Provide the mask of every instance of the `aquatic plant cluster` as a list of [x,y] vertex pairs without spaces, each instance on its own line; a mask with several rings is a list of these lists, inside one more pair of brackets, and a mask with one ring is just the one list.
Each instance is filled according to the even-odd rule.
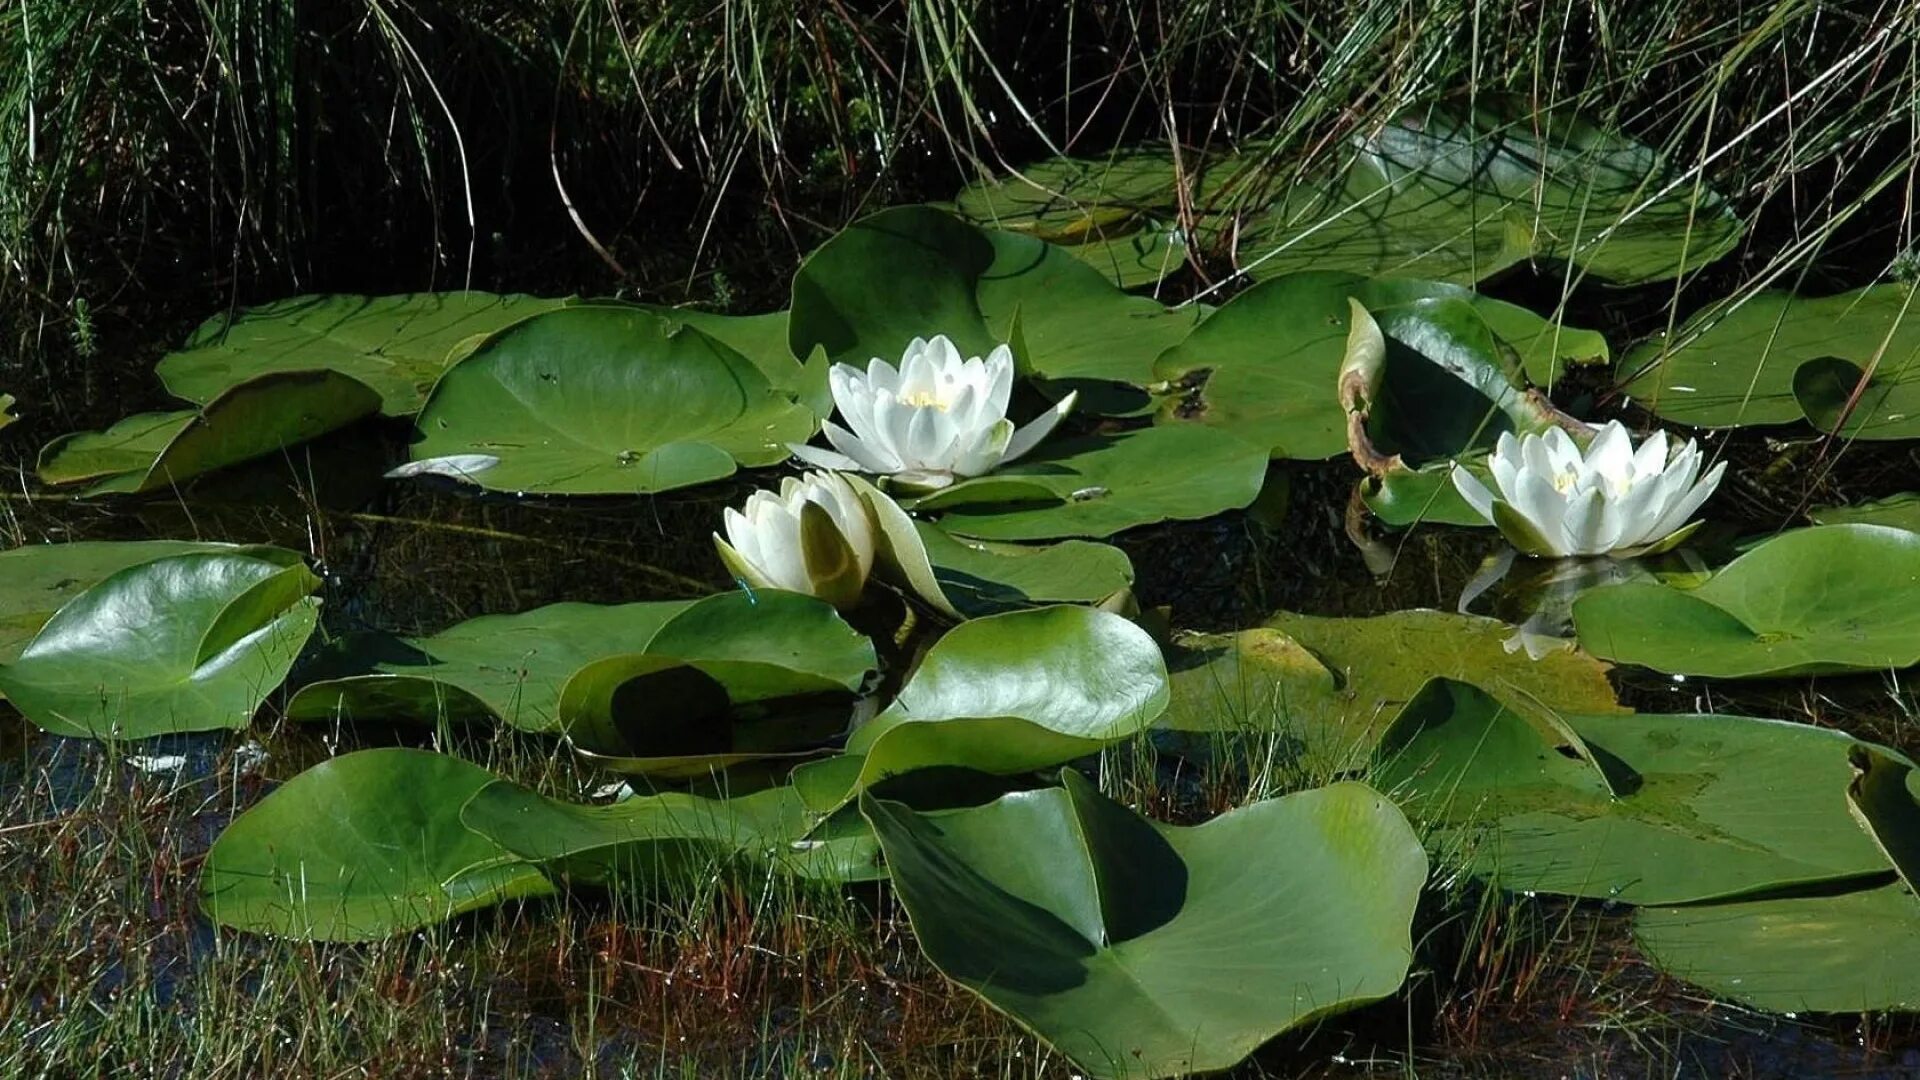
[[[1604,337],[1472,291],[1479,276],[1530,258],[1560,258],[1618,282],[1669,278],[1727,251],[1739,228],[1711,191],[1608,229],[1580,230],[1576,218],[1654,175],[1650,152],[1583,127],[1539,129],[1524,176],[1467,113],[1389,131],[1353,173],[1321,178],[1327,199],[1388,190],[1307,235],[1291,226],[1311,183],[1244,228],[1258,282],[1217,308],[1138,294],[1181,259],[1160,188],[1093,189],[1088,165],[1063,159],[967,189],[951,207],[899,206],[855,222],[797,268],[788,310],[745,317],[608,300],[457,293],[298,297],[214,318],[158,368],[185,407],[58,439],[41,454],[40,479],[106,498],[175,490],[200,476],[381,415],[413,425],[409,456],[389,477],[514,498],[635,498],[763,470],[761,488],[711,522],[711,541],[738,588],[697,599],[551,606],[472,619],[420,638],[323,633],[325,584],[296,551],[175,539],[51,544],[0,552],[0,693],[23,717],[56,736],[118,740],[246,726],[276,693],[295,722],[506,725],[625,779],[598,801],[556,800],[449,754],[391,746],[340,754],[296,776],[231,823],[204,861],[201,904],[219,926],[315,941],[380,939],[496,904],[616,881],[671,895],[722,866],[742,881],[887,882],[932,964],[1097,1077],[1157,1077],[1232,1066],[1274,1035],[1400,991],[1415,957],[1415,913],[1439,876],[1635,906],[1637,942],[1658,966],[1717,995],[1779,1011],[1911,1008],[1920,1002],[1920,808],[1905,755],[1834,730],[1745,716],[1635,713],[1618,704],[1604,661],[1731,680],[1896,669],[1920,663],[1920,538],[1898,502],[1753,542],[1725,567],[1661,559],[1699,529],[1725,468],[1694,440],[1567,416],[1546,392],[1566,366],[1609,361]],[[1174,632],[1133,600],[1129,557],[1105,540],[1140,525],[1210,519],[1254,506],[1282,461],[1347,456],[1359,467],[1355,498],[1384,524],[1495,528],[1526,558],[1601,560],[1603,584],[1575,586],[1545,637],[1478,616],[1422,610],[1339,620],[1284,612],[1228,635]],[[1701,428],[1800,421],[1855,438],[1910,437],[1908,365],[1869,360],[1917,345],[1913,324],[1883,318],[1901,284],[1838,301],[1776,296],[1702,316],[1625,358],[1619,382],[1656,417]],[[1083,763],[1135,739],[1279,734],[1319,786],[1254,801],[1195,826],[1161,823],[1100,792]]]

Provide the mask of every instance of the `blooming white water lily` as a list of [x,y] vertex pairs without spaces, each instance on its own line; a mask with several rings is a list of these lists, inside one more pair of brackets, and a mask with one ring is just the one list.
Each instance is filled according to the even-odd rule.
[[1451,478],[1462,497],[1525,554],[1558,557],[1610,554],[1625,557],[1671,548],[1692,531],[1687,521],[1710,496],[1724,473],[1724,463],[1716,464],[1701,477],[1702,454],[1692,439],[1671,453],[1666,433],[1656,432],[1635,449],[1629,431],[1616,420],[1601,429],[1584,453],[1561,428],[1519,437],[1504,432],[1487,462],[1498,490],[1497,494],[1462,467],[1455,467]]
[[1056,406],[1018,431],[1006,416],[1014,377],[1014,361],[1008,345],[997,346],[986,358],[964,358],[950,340],[940,334],[929,340],[915,338],[907,347],[898,368],[876,357],[866,369],[837,363],[828,376],[837,411],[852,431],[828,421],[823,430],[833,450],[795,444],[790,447],[803,462],[820,467],[889,476],[902,485],[927,489],[945,487],[960,479],[981,475],[1032,450],[1071,409],[1077,395],[1071,393]]
[[727,508],[722,516],[726,537],[714,536],[721,558],[737,577],[751,587],[780,589],[816,596],[842,609],[853,606],[859,599],[875,560],[875,532],[866,504],[845,478],[833,473],[813,472],[783,480],[779,491],[755,491],[740,510]]

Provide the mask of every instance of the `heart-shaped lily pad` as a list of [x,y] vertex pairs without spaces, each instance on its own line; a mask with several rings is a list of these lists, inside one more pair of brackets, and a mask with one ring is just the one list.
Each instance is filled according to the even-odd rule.
[[495,779],[488,771],[453,757],[412,749],[383,747],[327,760],[291,779],[234,821],[211,847],[202,869],[201,905],[211,919],[223,926],[305,940],[351,941],[380,939],[512,898],[545,895],[553,888],[538,869],[460,822],[461,806]]
[[795,356],[820,348],[836,361],[863,366],[876,356],[894,363],[912,338],[945,334],[967,355],[984,355],[999,343],[1013,341],[1022,369],[1067,389],[1078,388],[1097,395],[1110,411],[1134,411],[1147,404],[1144,392],[1124,389],[1152,382],[1153,357],[1185,336],[1210,310],[1201,304],[1171,311],[1152,299],[1128,295],[1061,248],[1034,237],[982,230],[930,207],[907,206],[883,211],[854,223],[811,255],[794,278],[790,346]]
[[1134,571],[1125,553],[1109,545],[1073,540],[1045,546],[1018,545],[956,538],[934,524],[914,522],[943,594],[965,615],[980,616],[1014,608],[1060,603],[1099,603],[1130,587]]
[[1652,340],[1627,353],[1621,369],[1632,375],[1623,388],[1645,406],[1668,420],[1709,428],[1791,423],[1805,419],[1824,430],[1835,431],[1846,413],[1845,435],[1852,438],[1893,439],[1920,436],[1920,311],[1911,285],[1891,282],[1819,299],[1775,291],[1731,301],[1694,316],[1669,338]]
[[1574,602],[1573,615],[1581,646],[1601,657],[1671,673],[1736,678],[1904,668],[1920,662],[1920,534],[1873,525],[1833,525],[1790,531],[1760,544],[1712,575],[1704,584],[1685,589],[1649,582],[1636,582],[1589,591]]
[[780,786],[723,799],[678,792],[637,796],[597,807],[552,799],[502,780],[477,792],[460,812],[463,822],[519,857],[575,880],[595,882],[618,881],[656,887],[711,877],[716,866],[740,862],[776,872],[829,881],[871,880],[885,877],[870,830],[851,812],[824,824],[792,787]]
[[1469,106],[1449,101],[1412,106],[1383,125],[1357,133],[1337,168],[1303,169],[1295,156],[1258,140],[1212,157],[1191,153],[1177,157],[1163,147],[1128,148],[1100,160],[1057,158],[1025,166],[1014,176],[984,180],[960,192],[955,205],[970,219],[1064,243],[1100,271],[1129,285],[1154,280],[1177,266],[1178,252],[1166,249],[1175,226],[1191,226],[1193,251],[1261,279],[1314,268],[1473,283],[1526,261],[1567,260],[1595,276],[1627,284],[1682,275],[1729,252],[1745,229],[1722,197],[1683,176],[1654,149],[1618,131],[1604,129],[1567,110],[1539,110],[1523,99],[1481,95]]
[[[1544,384],[1565,364],[1605,358],[1607,345],[1597,333],[1560,327],[1520,307],[1483,297],[1460,287],[1431,282],[1366,279],[1338,272],[1308,271],[1265,282],[1237,296],[1156,361],[1155,373],[1182,389],[1161,408],[1160,424],[1197,424],[1225,429],[1282,457],[1314,460],[1348,451],[1347,416],[1336,391],[1351,329],[1350,299],[1360,302],[1389,332],[1387,362],[1393,386],[1440,386],[1456,392],[1444,419],[1480,431],[1489,412],[1519,393],[1517,370],[1508,348],[1531,378]],[[1489,401],[1483,392],[1462,397],[1476,385],[1506,387],[1501,401]],[[1432,427],[1431,417],[1400,426],[1410,432]]]
[[738,466],[772,465],[788,457],[787,443],[806,441],[815,427],[814,413],[789,393],[776,389],[753,363],[701,331],[644,309],[608,305],[568,307],[528,319],[492,337],[442,378],[418,418],[419,439],[411,450],[415,462],[462,455],[485,455],[497,460],[464,476],[488,489],[537,494],[627,494],[665,491],[726,477]]
[[1266,451],[1223,432],[1194,426],[1148,428],[1111,435],[1048,441],[1028,457],[985,476],[958,483],[917,501],[915,509],[940,512],[940,527],[956,535],[993,540],[1030,540],[1066,537],[1105,537],[1129,528],[1167,520],[1195,520],[1247,506],[1257,498],[1266,475]]
[[173,489],[199,475],[285,449],[327,433],[379,411],[379,395],[356,379],[327,370],[268,373],[227,389],[201,409],[134,415],[104,431],[66,435],[43,448],[38,472],[44,482],[59,484],[91,481],[85,494],[144,493]]
[[[1354,768],[1366,760],[1401,709],[1434,677],[1471,682],[1538,710],[1596,714],[1621,711],[1606,675],[1607,666],[1578,651],[1557,651],[1535,661],[1517,646],[1516,627],[1495,619],[1430,610],[1414,609],[1366,618],[1337,618],[1278,612],[1264,623],[1313,655],[1336,680],[1335,692],[1327,697],[1305,692],[1307,684],[1297,684],[1285,700],[1266,698],[1269,707],[1246,713],[1252,723],[1291,733],[1300,740],[1306,759],[1329,768]],[[1241,720],[1223,726],[1245,727]]]
[[653,651],[668,661],[700,661],[745,700],[790,693],[856,689],[875,662],[871,644],[841,621],[829,606],[813,598],[772,590],[724,593],[695,602],[667,601],[614,605],[560,603],[517,614],[480,616],[425,638],[362,637],[345,639],[316,666],[329,677],[305,686],[289,701],[288,716],[302,720],[355,719],[417,722],[495,718],[521,730],[552,733],[565,729],[559,705],[564,687],[577,673],[599,662]]
[[118,571],[73,598],[40,629],[14,662],[0,668],[0,690],[31,722],[56,734],[86,737],[141,738],[168,733],[244,727],[266,696],[279,685],[317,624],[319,600],[309,596],[321,583],[303,564],[289,565],[236,552],[169,556]]
[[1915,899],[1915,846],[1920,844],[1920,805],[1916,805],[1912,765],[1881,750],[1861,746],[1854,756],[1855,775],[1845,794],[1858,822],[1894,869],[1849,891],[1839,886],[1795,890],[1740,902],[1641,909],[1634,932],[1641,949],[1662,968],[1725,997],[1777,1012],[1857,1012],[1920,1009],[1920,902]]
[[1852,524],[1878,525],[1920,533],[1920,493],[1908,492],[1852,506],[1836,506],[1815,508],[1808,513],[1814,522],[1821,525]]
[[1428,830],[1429,844],[1507,890],[1557,893],[1645,904],[1685,903],[1804,884],[1858,878],[1885,870],[1885,857],[1853,823],[1845,797],[1850,755],[1862,745],[1840,731],[1730,715],[1562,714],[1557,725],[1523,714],[1473,685],[1436,679],[1404,709],[1381,743],[1382,763],[1370,777]]
[[266,373],[329,370],[361,382],[379,394],[381,412],[392,417],[417,413],[431,387],[448,366],[462,357],[488,335],[538,313],[567,305],[570,300],[464,291],[374,297],[342,294],[298,296],[214,317],[198,328],[182,349],[162,358],[156,370],[173,395],[204,405]]
[[1171,184],[1176,174],[1176,163],[1164,146],[1121,149],[1102,159],[1054,158],[1027,166],[1013,177],[984,179],[964,189],[955,199],[955,208],[966,219],[993,229],[1030,236],[1057,246],[1088,265],[1103,278],[1125,288],[1155,282],[1184,266],[1186,253],[1176,228]]
[[862,800],[922,949],[941,971],[1046,1040],[1090,1075],[1115,1078],[1165,1077],[1232,1066],[1273,1035],[1337,1011],[1388,996],[1401,986],[1411,959],[1410,919],[1427,876],[1427,861],[1411,828],[1389,801],[1363,784],[1345,783],[1246,806],[1192,829],[1155,824],[1103,796],[1069,769],[1060,788],[1010,794],[987,806],[930,818],[869,794]]
[[176,555],[215,552],[242,554],[289,566],[299,562],[297,554],[277,548],[184,540],[148,540],[140,541],[81,541],[53,544],[32,544],[0,553],[0,663],[11,662],[54,613],[76,595],[122,569]]

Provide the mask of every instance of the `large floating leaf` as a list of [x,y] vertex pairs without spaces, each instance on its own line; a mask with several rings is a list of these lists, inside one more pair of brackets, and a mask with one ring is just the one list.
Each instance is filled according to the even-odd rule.
[[810,596],[765,590],[722,594],[702,600],[664,625],[641,652],[607,657],[576,670],[561,691],[557,716],[575,746],[607,767],[630,773],[697,775],[752,759],[818,750],[847,730],[851,697],[878,663],[871,642],[843,622],[831,606]]
[[1437,680],[1408,705],[1382,742],[1383,763],[1370,778],[1398,800],[1411,818],[1427,827],[1434,848],[1509,891],[1550,892],[1644,904],[1683,903],[1808,883],[1870,876],[1885,869],[1886,859],[1850,818],[1845,791],[1858,741],[1831,729],[1727,715],[1564,715],[1556,725],[1523,715],[1473,685]]
[[1912,765],[1883,751],[1860,745],[1854,753],[1855,775],[1845,794],[1859,824],[1897,872],[1897,881],[1880,880],[1854,891],[1812,889],[1736,903],[1642,909],[1634,929],[1640,945],[1658,965],[1719,995],[1777,1011],[1856,1012],[1920,1008],[1920,906],[1912,888],[1920,871],[1920,805],[1915,802]]
[[1134,571],[1125,553],[1108,545],[1072,540],[1043,547],[957,539],[935,525],[914,522],[941,590],[965,615],[978,616],[1017,607],[1057,603],[1100,602],[1131,586]]
[[1195,829],[1158,825],[1107,799],[1070,769],[1061,788],[1012,794],[984,807],[928,818],[870,795],[862,800],[922,949],[941,971],[1043,1038],[1093,1076],[1121,1078],[1161,1077],[1231,1067],[1271,1036],[1336,1011],[1389,996],[1402,984],[1411,958],[1410,922],[1427,874],[1427,860],[1407,823],[1389,801],[1363,785],[1347,783],[1242,807]]
[[664,491],[726,477],[739,465],[771,465],[787,458],[787,443],[803,441],[814,431],[815,415],[789,393],[776,389],[758,367],[715,339],[693,328],[644,309],[622,306],[577,306],[538,315],[493,337],[443,377],[418,418],[419,440],[411,451],[415,461],[476,453],[499,459],[466,477],[489,489],[538,494],[626,494]]
[[1164,146],[1122,150],[1102,160],[1055,158],[1026,167],[1016,177],[984,180],[969,186],[955,200],[956,209],[967,219],[995,229],[1027,235],[1063,248],[1103,277],[1125,288],[1157,281],[1185,264],[1185,251],[1168,211],[1176,165]]
[[1054,159],[1025,167],[1014,177],[981,182],[960,193],[955,205],[971,219],[1062,242],[1110,276],[1129,284],[1153,280],[1173,267],[1165,236],[1178,224],[1192,223],[1197,250],[1259,278],[1315,269],[1472,282],[1533,259],[1566,260],[1599,277],[1628,284],[1677,276],[1719,258],[1736,244],[1744,227],[1719,195],[1686,178],[1653,149],[1621,133],[1604,130],[1565,110],[1537,110],[1523,101],[1483,96],[1470,107],[1449,103],[1412,107],[1380,127],[1358,133],[1339,168],[1302,171],[1293,157],[1260,142],[1211,158],[1153,147],[1123,151],[1104,160]]
[[[1200,304],[1173,311],[1150,299],[1127,295],[1060,248],[1030,236],[984,231],[930,207],[899,207],[859,220],[812,254],[794,278],[790,346],[796,356],[821,347],[835,360],[863,366],[876,357],[896,362],[910,339],[945,334],[967,355],[983,355],[998,343],[1013,342],[1023,369],[1067,387],[1106,384],[1141,386],[1153,380],[1153,357],[1182,338],[1210,310]],[[1143,392],[1105,389],[1102,402],[1125,412],[1146,405]]]
[[725,593],[696,602],[667,601],[612,605],[560,603],[517,614],[480,616],[425,638],[368,637],[344,640],[322,666],[330,678],[306,686],[288,703],[289,716],[317,721],[345,715],[360,719],[423,721],[493,717],[522,730],[554,733],[562,728],[559,704],[564,686],[578,672],[598,662],[652,651],[670,660],[700,661],[746,701],[770,696],[775,685],[787,693],[856,688],[875,663],[871,645],[819,600],[765,589],[754,594]]
[[460,822],[461,806],[495,779],[487,770],[448,756],[403,747],[360,751],[323,762],[287,782],[234,821],[209,850],[202,872],[201,904],[211,919],[228,927],[307,940],[371,940],[402,932],[508,899],[546,894],[552,887],[539,870]]
[[171,556],[207,552],[225,552],[249,555],[286,565],[298,562],[296,554],[279,549],[185,540],[146,540],[142,541],[81,541],[53,544],[32,544],[0,553],[0,663],[11,662],[30,639],[70,599],[119,570]]
[[1668,339],[1651,341],[1628,352],[1621,369],[1634,375],[1624,389],[1663,418],[1696,426],[1717,428],[1806,421],[1833,431],[1867,370],[1873,374],[1852,409],[1844,434],[1873,440],[1920,436],[1920,311],[1910,284],[1882,284],[1828,297],[1810,298],[1770,291],[1697,314]]
[[215,317],[200,326],[182,349],[163,358],[156,369],[172,394],[205,405],[233,388],[270,372],[332,370],[369,386],[379,395],[381,412],[393,416],[411,415],[423,405],[428,390],[446,369],[489,334],[528,317],[566,305],[572,301],[480,292],[443,292],[374,297],[337,294],[294,297]]
[[1198,427],[1156,427],[1106,436],[1050,440],[1032,454],[989,475],[953,485],[917,502],[918,510],[941,512],[940,527],[954,534],[992,540],[1027,540],[1066,537],[1105,537],[1129,528],[1167,520],[1196,520],[1249,505],[1258,496],[1265,478],[1267,456],[1263,449],[1222,432]]
[[340,640],[319,667],[329,678],[303,687],[288,703],[288,716],[305,720],[325,720],[345,716],[357,719],[432,722],[438,718],[473,720],[491,716],[523,730],[550,731],[557,729],[556,708],[562,684],[576,671],[596,659],[644,649],[662,625],[691,605],[684,600],[612,605],[559,603],[516,614],[479,616],[424,638],[391,638],[378,634]]
[[1271,709],[1253,714],[1301,739],[1309,756],[1335,767],[1349,767],[1365,760],[1388,725],[1431,678],[1442,677],[1470,682],[1537,709],[1589,714],[1621,711],[1606,676],[1607,666],[1580,652],[1559,650],[1535,661],[1514,644],[1515,628],[1496,619],[1419,609],[1366,618],[1330,618],[1279,612],[1265,621],[1268,628],[1284,633],[1313,654],[1339,681],[1331,699],[1298,692],[1284,702],[1286,710]]
[[[1431,407],[1435,388],[1447,390],[1445,421],[1479,431],[1489,414],[1509,410],[1532,422],[1535,410],[1520,403],[1511,348],[1530,377],[1543,384],[1564,364],[1605,358],[1607,345],[1597,333],[1560,327],[1520,307],[1479,296],[1464,288],[1432,282],[1366,279],[1343,273],[1311,271],[1267,281],[1233,299],[1155,363],[1157,375],[1180,384],[1185,392],[1162,407],[1160,423],[1195,423],[1222,428],[1289,459],[1321,459],[1348,451],[1347,418],[1335,391],[1350,332],[1350,299],[1360,301],[1388,331],[1388,381],[1402,399],[1418,396]],[[1419,424],[1400,424],[1404,431],[1432,427],[1433,417],[1421,415]],[[1500,388],[1498,401],[1486,398],[1486,387]],[[1497,437],[1498,425],[1484,428]]]
[[[1521,99],[1482,97],[1471,109],[1450,103],[1416,107],[1360,137],[1346,170],[1317,185],[1279,182],[1279,198],[1240,220],[1236,237],[1237,264],[1259,278],[1313,268],[1468,282],[1484,279],[1515,264],[1548,259],[1572,262],[1585,272],[1623,285],[1680,276],[1721,257],[1736,245],[1745,228],[1722,197],[1676,170],[1653,149],[1622,133],[1604,130],[1567,110],[1537,110]],[[1245,200],[1273,187],[1266,177],[1241,169],[1217,182],[1225,196]]]
[[1572,612],[1581,645],[1598,656],[1673,673],[1733,678],[1904,668],[1920,662],[1920,534],[1872,525],[1835,525],[1792,531],[1770,539],[1720,570],[1704,583],[1688,590],[1644,581],[1594,590],[1577,599]]
[[1910,532],[1920,532],[1920,493],[1901,493],[1878,500],[1851,506],[1836,506],[1816,508],[1808,512],[1813,521],[1821,525],[1850,524],[1867,524],[1903,529]]
[[1144,630],[1121,616],[1085,607],[1057,606],[1016,611],[970,620],[951,629],[932,646],[887,710],[853,732],[844,755],[795,770],[795,783],[810,805],[822,812],[841,806],[862,787],[887,777],[933,766],[960,766],[986,773],[1014,774],[1059,764],[1098,750],[1147,729],[1168,705],[1168,674],[1158,647]]
[[309,595],[321,584],[306,568],[235,553],[178,555],[136,565],[108,576],[67,603],[41,629],[13,663],[0,668],[0,690],[29,719],[46,730],[69,736],[140,738],[166,733],[244,727],[265,697],[279,685],[317,623],[318,601]]
[[375,392],[355,379],[330,371],[274,372],[231,387],[197,411],[137,414],[102,432],[75,433],[53,441],[42,452],[38,473],[45,482],[59,484],[92,481],[86,494],[135,493],[170,490],[199,475],[282,450],[340,428],[376,412],[381,404]]
[[589,806],[552,799],[502,780],[479,790],[460,813],[464,823],[519,856],[575,879],[593,881],[619,880],[659,886],[685,882],[690,876],[709,877],[715,865],[739,861],[774,871],[825,880],[850,881],[884,877],[876,844],[864,824],[854,820],[855,829],[823,825],[791,787],[781,786],[723,800],[678,792],[633,797],[610,805]]
[[641,304],[632,306],[661,315],[675,326],[686,325],[706,334],[752,362],[776,389],[787,392],[821,417],[831,413],[833,406],[827,375],[829,364],[823,351],[814,355],[802,364],[789,349],[789,319],[786,311],[749,315],[728,315],[692,309]]
[[1288,717],[1307,712],[1327,712],[1339,707],[1337,679],[1312,653],[1284,632],[1266,627],[1234,633],[1186,635],[1175,642],[1178,647],[1168,658],[1171,687],[1170,704],[1159,726],[1177,731],[1252,732],[1285,728]]

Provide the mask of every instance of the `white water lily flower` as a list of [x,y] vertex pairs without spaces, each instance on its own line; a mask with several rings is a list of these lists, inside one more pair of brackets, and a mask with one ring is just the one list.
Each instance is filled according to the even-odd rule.
[[997,346],[986,358],[964,359],[951,341],[941,334],[929,340],[915,338],[906,349],[898,368],[876,357],[866,369],[837,363],[828,375],[837,411],[852,431],[828,421],[823,431],[833,450],[796,444],[789,447],[801,460],[818,467],[890,476],[903,485],[928,489],[948,486],[959,479],[981,475],[1032,450],[1071,409],[1077,395],[1073,393],[1019,431],[1006,416],[1014,377],[1014,361],[1008,345]]
[[1475,511],[1497,526],[1515,547],[1529,555],[1559,557],[1609,554],[1625,557],[1673,547],[1693,530],[1686,523],[1714,491],[1725,469],[1722,462],[1701,475],[1702,456],[1696,442],[1689,439],[1671,454],[1666,433],[1656,432],[1635,449],[1628,430],[1616,420],[1601,429],[1584,454],[1565,431],[1558,429],[1518,437],[1504,432],[1488,462],[1498,494],[1459,465],[1451,472],[1456,489]]
[[842,609],[857,603],[875,559],[875,531],[865,503],[845,478],[830,472],[813,472],[783,480],[779,491],[761,490],[750,495],[741,510],[727,508],[722,516],[726,537],[713,536],[722,559],[733,573],[750,587],[779,589],[816,596]]

